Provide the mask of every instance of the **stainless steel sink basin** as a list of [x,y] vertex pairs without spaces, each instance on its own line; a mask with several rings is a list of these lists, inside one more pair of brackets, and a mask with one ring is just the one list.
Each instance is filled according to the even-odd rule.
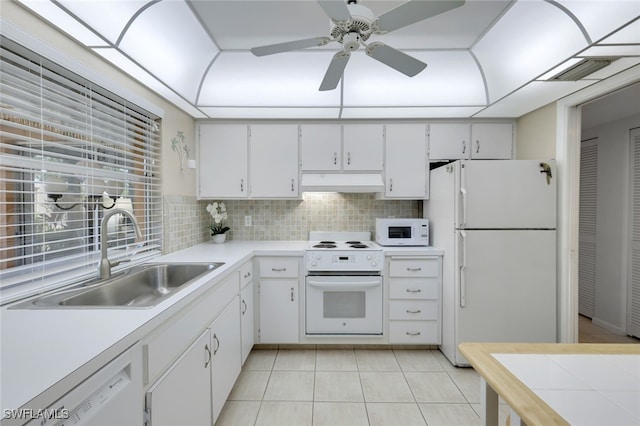
[[154,306],[179,290],[184,288],[201,276],[223,265],[225,263],[191,263],[187,264],[151,264],[134,267],[122,273],[116,274],[106,280],[95,279],[72,288],[60,291],[18,304],[14,308],[30,309],[47,308],[146,308]]

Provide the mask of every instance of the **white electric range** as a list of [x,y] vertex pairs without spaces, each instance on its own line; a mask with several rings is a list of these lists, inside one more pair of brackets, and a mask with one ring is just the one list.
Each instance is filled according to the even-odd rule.
[[310,232],[308,245],[305,250],[305,299],[306,335],[383,335],[383,280],[382,273],[384,264],[382,248],[371,240],[370,232]]

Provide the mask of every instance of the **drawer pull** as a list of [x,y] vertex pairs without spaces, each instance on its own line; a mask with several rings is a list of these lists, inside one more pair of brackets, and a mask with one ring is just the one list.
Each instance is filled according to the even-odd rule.
[[205,351],[207,352],[207,356],[204,367],[206,369],[211,361],[212,356],[211,351],[208,346],[208,345],[209,344],[205,345]]
[[407,271],[413,272],[417,272],[421,271],[421,268],[420,267],[416,268],[411,268],[407,267]]
[[242,310],[241,314],[244,316],[247,310],[247,305],[244,299],[242,301]]
[[421,332],[406,332],[406,335],[411,336],[417,336],[421,335]]
[[213,353],[214,357],[216,355],[220,347],[220,343],[219,339],[218,339],[216,334],[214,332],[213,338],[216,344]]
[[275,272],[282,272],[286,271],[286,268],[272,268],[272,271]]
[[247,278],[251,276],[251,274],[252,273],[248,272],[243,276],[243,278]]
[[417,314],[421,313],[421,310],[411,310],[407,309],[406,312],[406,313],[413,314]]
[[406,292],[411,293],[420,293],[421,291],[421,289],[406,289]]
[[290,299],[293,303],[294,299],[294,290],[293,286],[290,290]]

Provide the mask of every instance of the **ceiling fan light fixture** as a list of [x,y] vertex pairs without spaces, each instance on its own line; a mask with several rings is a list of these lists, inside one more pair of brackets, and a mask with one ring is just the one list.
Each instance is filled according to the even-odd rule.
[[360,35],[356,32],[351,32],[344,35],[342,43],[345,51],[353,51],[358,49],[360,45],[361,40]]

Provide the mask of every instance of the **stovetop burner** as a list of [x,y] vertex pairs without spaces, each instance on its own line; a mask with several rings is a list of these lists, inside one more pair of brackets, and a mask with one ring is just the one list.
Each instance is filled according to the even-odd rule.
[[335,246],[336,242],[334,241],[327,240],[326,240],[319,241],[319,244],[334,244]]
[[350,245],[361,244],[363,243],[360,241],[350,240],[352,241],[346,241],[345,243]]
[[347,242],[347,244],[349,244],[351,248],[359,249],[368,248],[369,246],[365,244],[359,243],[353,243]]
[[315,248],[335,248],[337,247],[336,244],[328,242],[321,242],[318,244],[316,244],[311,247]]

